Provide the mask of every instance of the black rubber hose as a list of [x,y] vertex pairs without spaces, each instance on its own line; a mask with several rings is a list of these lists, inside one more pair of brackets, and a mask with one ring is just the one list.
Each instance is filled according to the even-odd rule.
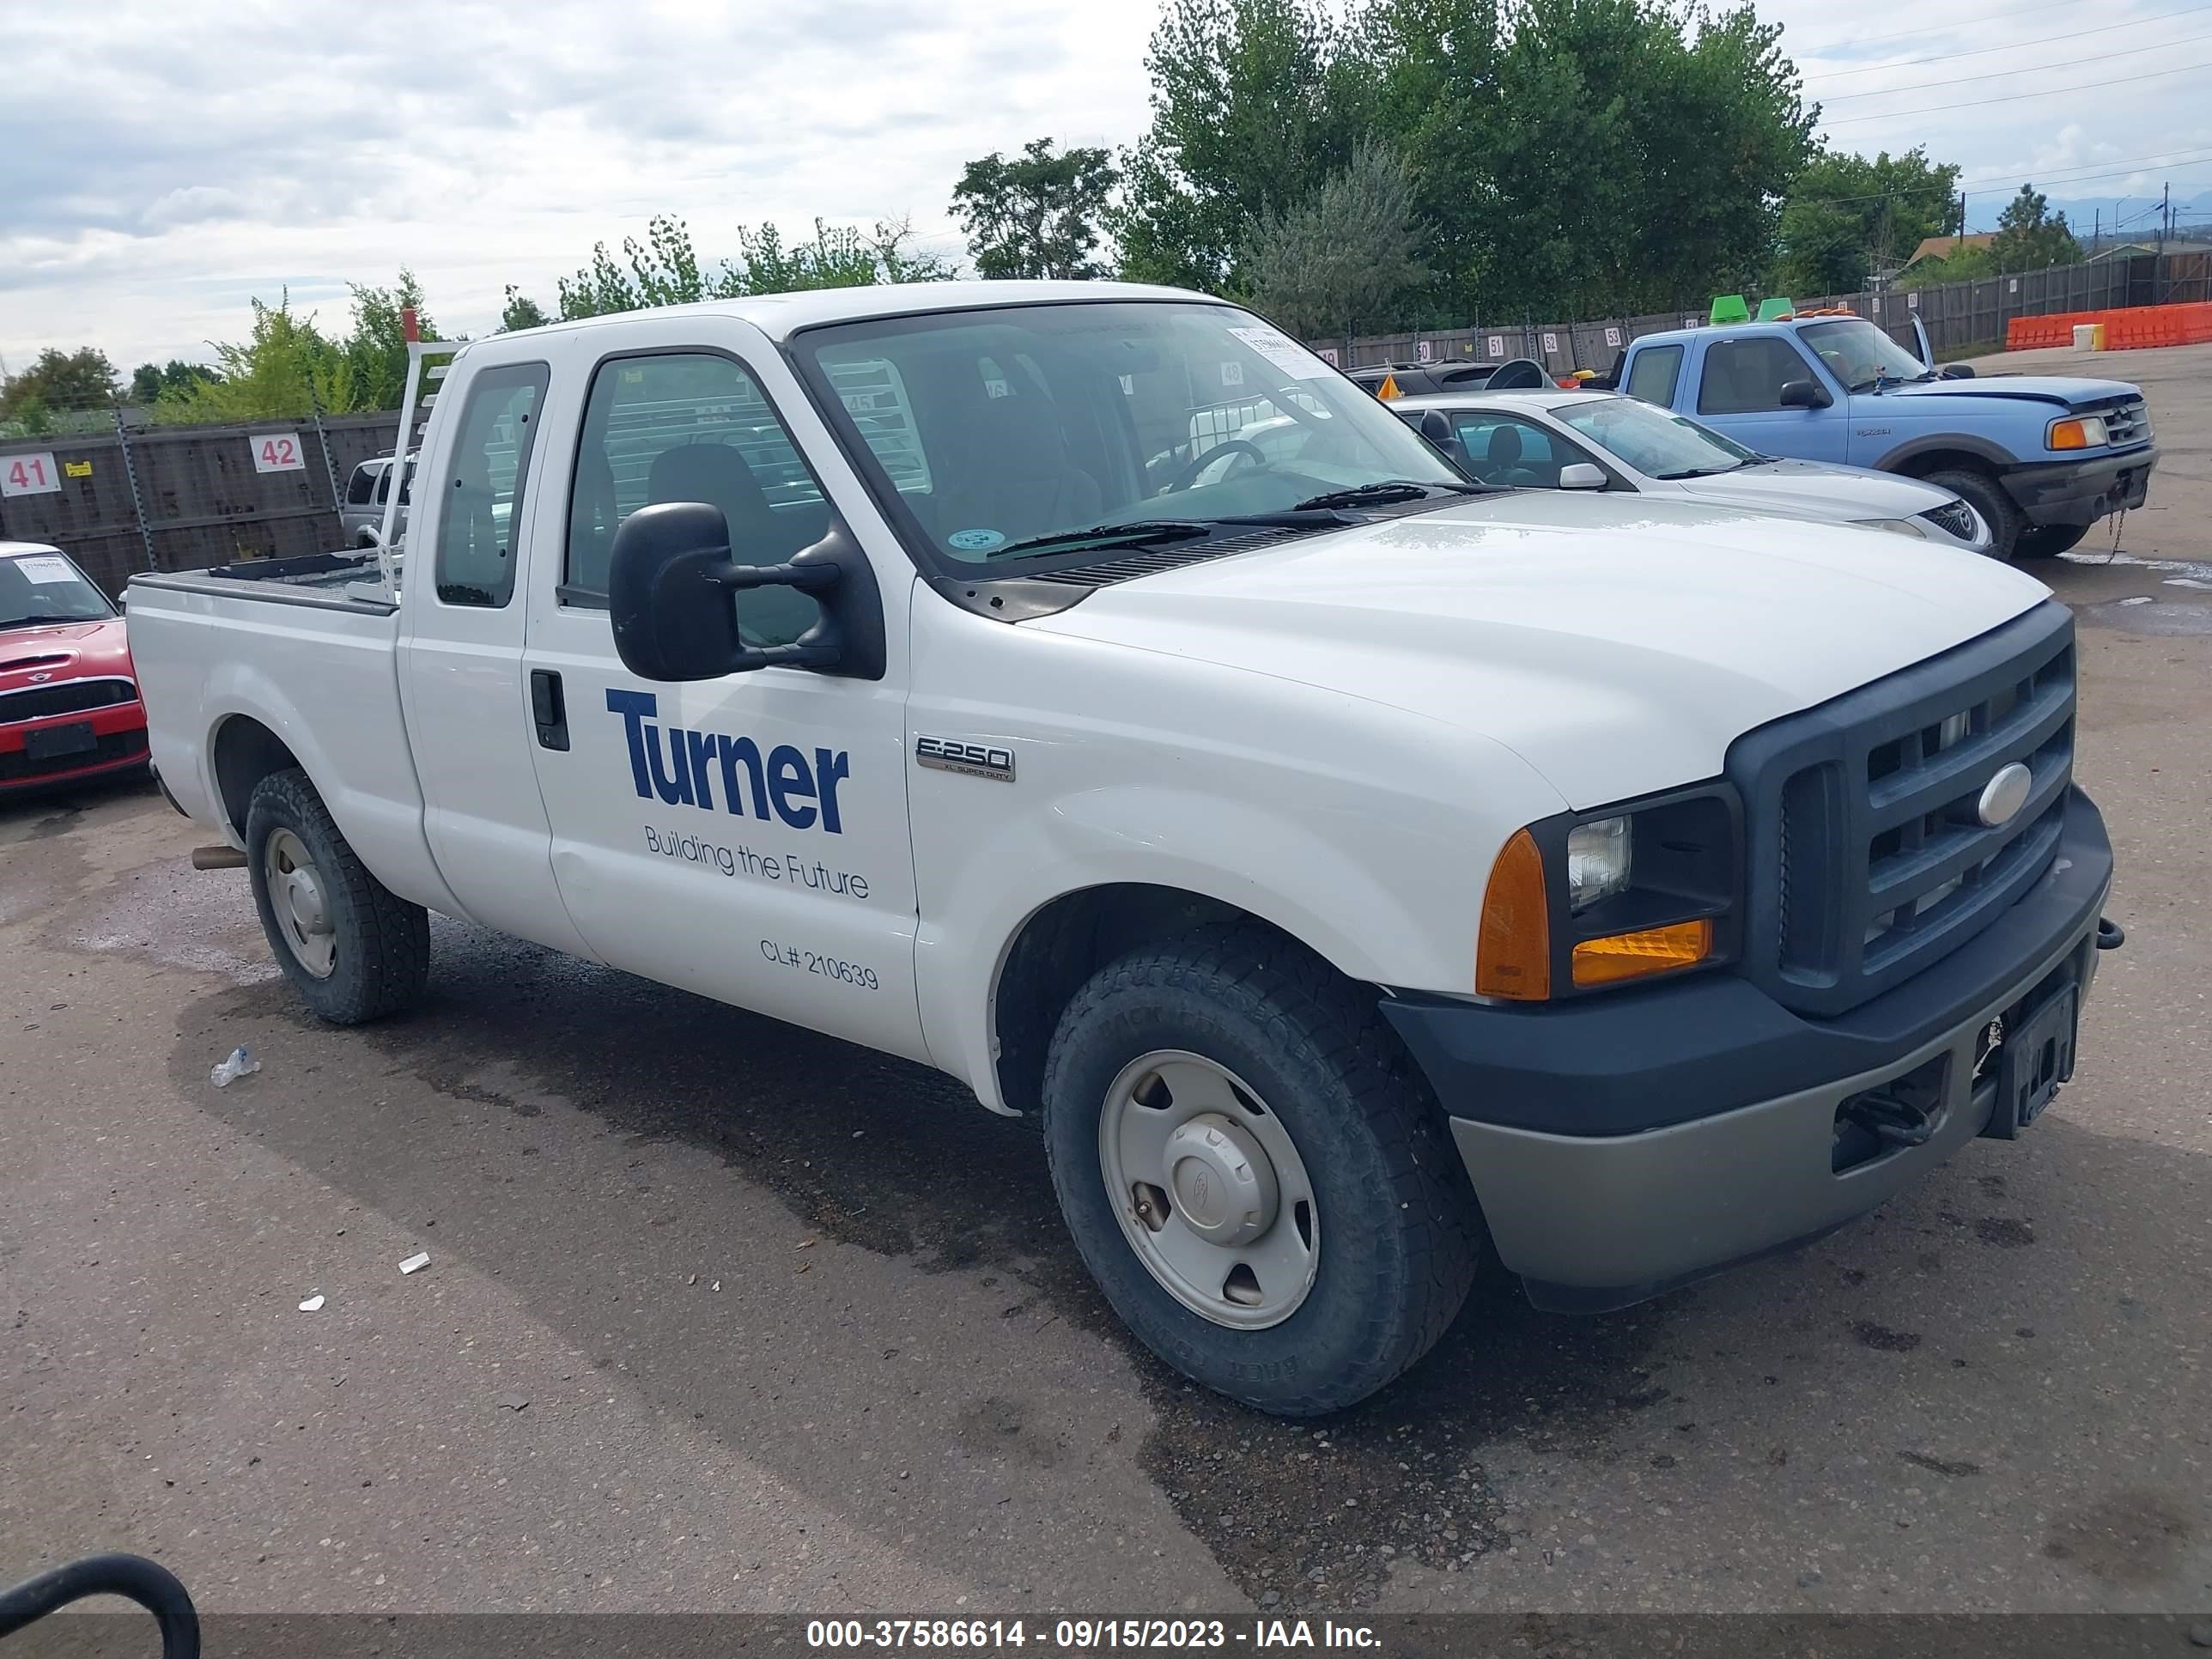
[[85,1557],[0,1592],[0,1640],[71,1603],[95,1595],[115,1595],[136,1601],[156,1617],[162,1639],[162,1659],[198,1659],[201,1650],[198,1619],[193,1603],[181,1582],[167,1569],[141,1556],[118,1553]]

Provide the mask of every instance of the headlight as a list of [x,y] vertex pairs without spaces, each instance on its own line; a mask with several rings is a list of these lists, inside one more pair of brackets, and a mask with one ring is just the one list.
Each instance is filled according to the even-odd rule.
[[2108,441],[2106,425],[2102,416],[2087,416],[2066,418],[2052,422],[2047,429],[2046,446],[2052,450],[2075,450],[2102,447]]
[[1923,526],[1910,520],[1879,519],[1854,521],[1858,527],[1909,535],[1917,538],[1926,539],[1926,532]]
[[1601,817],[1564,814],[1516,830],[1497,855],[1485,890],[1476,948],[1475,991],[1480,995],[1517,1001],[1540,1001],[1729,960],[1735,953],[1741,856],[1741,806],[1726,784],[1709,784],[1610,809]]
[[1633,848],[1632,825],[1629,817],[1622,815],[1582,824],[1571,830],[1565,844],[1570,914],[1577,915],[1603,900],[1626,890],[1630,884]]

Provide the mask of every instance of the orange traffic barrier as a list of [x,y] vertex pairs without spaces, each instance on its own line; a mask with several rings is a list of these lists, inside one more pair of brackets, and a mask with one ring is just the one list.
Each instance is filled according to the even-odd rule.
[[2008,324],[2006,349],[2016,350],[2071,345],[2075,326],[2103,325],[2106,349],[2124,349],[2212,343],[2212,302],[2187,302],[2160,306],[2127,307],[2011,319]]

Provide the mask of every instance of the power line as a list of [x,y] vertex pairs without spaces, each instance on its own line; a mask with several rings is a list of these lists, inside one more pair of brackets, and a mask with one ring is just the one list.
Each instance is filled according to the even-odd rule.
[[2004,70],[1899,87],[1841,94],[1820,100],[1825,105],[1872,97],[1891,96],[2010,76],[2100,62],[2123,57],[2168,50],[2181,45],[2195,43],[2209,38],[2204,33],[2124,51],[2070,58],[2063,63],[2023,66]]
[[2212,8],[2192,7],[2155,15],[2051,37],[2046,37],[1960,52],[1942,53],[1897,64],[1876,64],[1823,73],[1807,77],[1807,84],[1933,64],[1951,62],[1972,57],[2024,49],[2100,34],[2178,17],[2198,15]]
[[2132,83],[2204,70],[2212,64],[2198,64],[2140,75],[2071,86],[2020,93],[2008,96],[1944,104],[1919,109],[1909,108],[1847,118],[1823,124],[1829,126],[1861,124],[1869,121],[1946,113],[1955,111],[2100,88],[2114,85]]
[[1984,22],[2002,21],[2057,9],[2063,4],[2071,7],[2075,0],[2047,0],[2047,3],[2002,10],[1991,15],[1881,36],[1850,38],[1802,49],[1808,56],[1844,47],[1886,44],[1890,41],[1935,34],[1956,33]]

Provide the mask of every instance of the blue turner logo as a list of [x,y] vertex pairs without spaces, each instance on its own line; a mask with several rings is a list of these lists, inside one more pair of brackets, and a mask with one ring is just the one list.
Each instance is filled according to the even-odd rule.
[[656,694],[609,688],[606,707],[623,719],[634,785],[638,798],[716,811],[718,782],[721,808],[734,816],[777,819],[796,830],[818,826],[831,835],[842,833],[837,787],[849,776],[849,751],[816,747],[811,760],[797,746],[778,744],[764,754],[753,738],[655,725],[659,705]]

